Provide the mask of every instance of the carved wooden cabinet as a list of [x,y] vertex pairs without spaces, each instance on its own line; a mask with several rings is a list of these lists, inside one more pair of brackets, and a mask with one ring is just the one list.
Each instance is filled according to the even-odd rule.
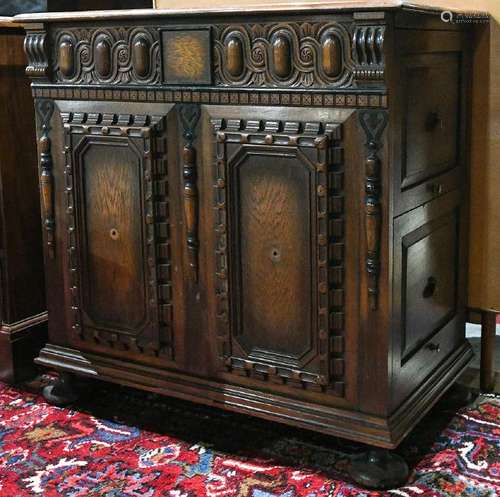
[[278,12],[225,13],[223,6],[201,11],[150,11],[24,16],[28,31],[26,43],[38,121],[50,338],[36,362],[59,370],[109,380],[389,448],[396,446],[458,376],[472,356],[464,335],[466,240],[468,35],[464,24],[443,23],[437,13],[402,8],[357,2],[339,11],[333,1],[327,13],[313,10],[298,12],[285,6]]
[[38,192],[34,113],[30,93],[30,83],[24,72],[26,58],[23,49],[24,31],[21,26],[12,24],[9,18],[0,18],[0,100],[2,107],[0,114],[0,381],[13,383],[25,379],[35,373],[33,360],[47,340],[47,314],[45,304],[43,259]]

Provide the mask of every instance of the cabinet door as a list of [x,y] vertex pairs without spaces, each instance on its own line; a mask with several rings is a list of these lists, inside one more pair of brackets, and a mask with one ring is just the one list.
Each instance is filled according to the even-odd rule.
[[215,256],[216,309],[219,370],[233,377],[246,378],[261,384],[269,383],[316,392],[329,392],[339,396],[344,396],[344,290],[343,286],[344,254],[343,172],[341,142],[342,124],[333,120],[311,122],[256,119],[248,120],[214,117],[212,121],[216,151],[213,169],[216,243]]
[[172,291],[169,228],[169,200],[167,188],[166,131],[166,115],[138,115],[97,112],[63,112],[66,192],[67,244],[69,256],[67,277],[70,294],[72,342],[80,348],[95,348],[173,359]]

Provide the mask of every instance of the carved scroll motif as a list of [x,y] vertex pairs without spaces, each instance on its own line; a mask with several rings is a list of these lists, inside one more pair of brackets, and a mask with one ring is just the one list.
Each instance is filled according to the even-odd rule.
[[197,178],[196,151],[193,146],[193,142],[195,138],[195,129],[200,116],[200,109],[199,105],[192,105],[188,104],[179,106],[179,113],[183,128],[183,137],[185,141],[183,149],[183,168],[184,190],[184,211],[186,227],[186,238],[189,267],[190,265],[192,279],[196,282],[198,279],[198,249],[199,245],[198,232],[198,197]]
[[51,141],[49,137],[50,129],[50,123],[54,110],[54,103],[50,100],[39,100],[36,105],[36,109],[40,122],[39,154],[40,172],[40,187],[42,203],[42,212],[44,227],[46,234],[47,251],[49,258],[53,259],[55,256],[55,230],[54,207],[54,181],[52,171]]
[[26,36],[24,43],[24,50],[27,56],[28,64],[25,71],[27,76],[34,78],[43,78],[47,76],[48,70],[48,58],[46,50],[47,46],[47,34],[43,31],[29,31]]
[[383,80],[385,72],[384,47],[385,33],[385,26],[358,26],[354,32],[352,42],[352,56],[355,63],[354,77],[357,81],[376,80]]
[[[135,85],[156,84],[160,83],[160,44],[158,30],[139,27],[111,27],[107,28],[87,29],[82,28],[64,29],[53,33],[50,42],[55,51],[51,67],[51,71],[56,81],[72,84],[131,84]],[[27,47],[29,42],[27,37]]]
[[381,163],[378,152],[382,145],[381,138],[388,120],[388,113],[383,111],[367,110],[359,113],[360,121],[366,135],[366,145],[367,157],[365,161],[365,225],[366,247],[366,269],[368,277],[368,296],[370,309],[375,311],[378,307],[378,279],[380,271],[380,244],[381,210],[380,196],[381,192]]
[[338,22],[312,23],[280,22],[282,23],[227,25],[214,25],[214,52],[215,58],[214,79],[217,86],[311,88],[315,87],[344,88],[351,86],[353,81],[353,72],[355,68],[351,46],[352,35],[346,25]]

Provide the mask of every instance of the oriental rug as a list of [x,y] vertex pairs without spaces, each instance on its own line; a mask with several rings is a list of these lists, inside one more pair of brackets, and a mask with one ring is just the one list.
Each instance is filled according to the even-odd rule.
[[366,449],[361,445],[240,415],[98,382],[87,383],[87,394],[69,409],[49,406],[38,393],[45,380],[41,379],[23,388],[15,388],[0,384],[0,497],[42,496],[53,497],[320,497],[445,497],[449,496],[490,497],[500,496],[500,397],[482,396],[472,406],[451,411],[439,403],[397,450],[412,467],[411,479],[404,487],[383,492],[363,490],[350,482],[347,471],[350,457]]

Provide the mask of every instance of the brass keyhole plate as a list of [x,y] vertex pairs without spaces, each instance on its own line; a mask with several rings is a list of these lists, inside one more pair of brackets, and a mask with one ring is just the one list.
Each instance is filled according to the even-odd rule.
[[111,239],[116,240],[119,238],[119,233],[117,229],[116,228],[112,228],[109,233],[111,238]]

